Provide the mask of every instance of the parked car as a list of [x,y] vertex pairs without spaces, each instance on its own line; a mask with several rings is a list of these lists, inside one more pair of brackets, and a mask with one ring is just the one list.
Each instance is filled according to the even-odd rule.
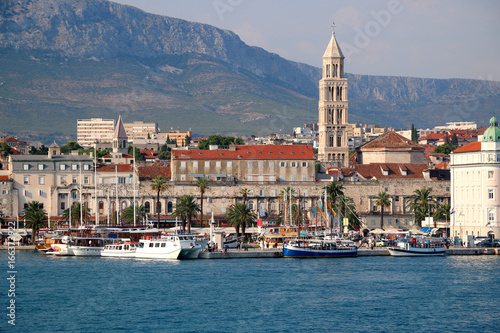
[[387,246],[387,243],[385,241],[381,240],[377,240],[375,243],[375,246],[378,247],[383,247]]
[[493,240],[493,241],[489,239],[488,240],[484,240],[479,243],[479,246],[484,247],[500,247],[500,242],[497,241],[499,240]]

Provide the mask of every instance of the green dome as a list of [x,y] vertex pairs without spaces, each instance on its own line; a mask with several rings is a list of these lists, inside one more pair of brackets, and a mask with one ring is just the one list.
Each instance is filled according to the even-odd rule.
[[493,116],[490,120],[490,127],[484,132],[483,137],[483,142],[500,142],[500,129],[498,126],[498,120],[494,117]]

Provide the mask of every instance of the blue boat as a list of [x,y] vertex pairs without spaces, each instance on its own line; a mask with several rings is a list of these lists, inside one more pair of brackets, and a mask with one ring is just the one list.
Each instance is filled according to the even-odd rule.
[[286,258],[326,258],[349,257],[356,257],[358,251],[357,247],[340,245],[336,241],[328,240],[295,240],[288,244],[283,244],[283,256]]

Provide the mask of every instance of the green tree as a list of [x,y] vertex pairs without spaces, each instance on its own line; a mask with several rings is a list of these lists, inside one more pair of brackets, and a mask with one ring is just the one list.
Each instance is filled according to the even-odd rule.
[[380,192],[379,192],[375,199],[376,199],[375,204],[376,205],[381,207],[381,218],[380,227],[382,230],[384,226],[383,222],[384,214],[384,209],[385,207],[389,207],[391,203],[389,195],[384,191]]
[[244,144],[244,140],[241,138],[235,138],[234,143],[237,145],[242,145]]
[[32,155],[48,155],[48,147],[41,145],[40,148],[37,149],[36,147],[32,146],[30,147],[29,154]]
[[340,199],[340,197],[344,196],[344,191],[343,193],[344,188],[343,186],[338,184],[334,181],[333,181],[328,185],[326,186],[327,198],[330,203],[331,207],[336,211],[338,212],[338,206]]
[[166,178],[165,180],[162,176],[158,175],[152,181],[151,185],[151,189],[156,191],[157,193],[157,202],[156,206],[157,212],[158,228],[160,225],[160,193],[167,190],[169,186],[167,183]]
[[353,199],[349,197],[344,196],[340,196],[340,211],[343,215],[349,219],[349,223],[348,228],[349,230],[353,230],[362,226],[362,224],[359,218],[357,213],[355,204]]
[[[63,212],[63,217],[64,221],[70,221],[74,226],[75,224],[76,226],[75,221],[80,221],[80,203],[78,202],[74,202],[71,206],[71,221],[70,220],[70,208],[65,209]],[[88,219],[90,215],[90,209],[84,205],[83,207],[82,217],[84,221],[88,220]]]
[[46,226],[47,222],[47,215],[41,203],[37,201],[28,202],[27,208],[25,210],[23,218],[26,220],[25,227],[32,229],[32,243],[35,244],[36,235],[38,230]]
[[73,141],[69,141],[68,143],[60,148],[61,153],[64,154],[68,154],[72,151],[74,150],[78,150],[83,149],[78,143]]
[[411,131],[411,141],[416,142],[414,143],[418,143],[418,134],[417,130],[414,125],[415,124],[412,124]]
[[[133,224],[134,220],[134,206],[132,205],[123,210],[122,213],[122,217],[125,223],[129,224]],[[136,217],[136,222],[138,217],[142,220],[144,221],[144,220],[146,216],[146,207],[143,205],[136,205],[135,215]]]
[[247,202],[249,193],[250,193],[248,189],[246,188],[241,188],[240,191],[241,196],[242,194],[243,200],[243,202],[246,206]]
[[433,215],[434,221],[434,228],[437,228],[437,221],[440,220],[450,221],[450,216],[451,206],[448,204],[438,204],[436,209]]
[[[139,148],[136,148],[135,151],[135,157],[136,161],[145,161],[144,155],[141,153]],[[134,156],[134,147],[132,146],[128,146],[127,152],[129,153],[127,154]]]
[[11,154],[11,148],[7,143],[3,142],[0,145],[0,152],[1,156],[5,158],[6,157]]
[[185,141],[185,146],[189,146],[191,142],[191,137],[187,135],[185,137],[184,143]]
[[424,188],[415,190],[413,195],[409,199],[407,206],[412,212],[414,214],[416,223],[421,226],[421,223],[424,218],[428,216],[431,216],[437,205],[437,201],[435,196],[431,194],[432,192],[432,188]]
[[208,150],[210,145],[228,146],[235,143],[235,142],[239,142],[236,144],[243,144],[244,142],[241,138],[237,138],[241,140],[238,140],[234,137],[228,136],[214,135],[210,135],[207,139],[203,139],[199,140],[198,148],[202,150]]
[[458,139],[456,133],[453,133],[451,140],[451,144],[452,148],[453,146],[458,147]]
[[176,205],[175,210],[173,215],[178,217],[185,218],[185,223],[183,219],[183,232],[186,232],[186,222],[187,224],[187,233],[191,233],[192,218],[197,216],[198,212],[200,212],[200,207],[193,196],[187,195],[180,198],[180,201],[178,205]]
[[210,183],[207,178],[203,177],[201,177],[197,179],[196,187],[197,187],[200,193],[200,227],[203,227],[203,203],[204,195],[206,190],[210,189]]
[[246,226],[251,226],[256,221],[256,216],[247,205],[240,203],[235,203],[229,207],[229,211],[225,214],[229,225],[233,226],[236,230],[237,235],[238,239],[240,235],[239,232],[239,227],[241,227],[241,232],[244,239],[246,236],[246,232],[245,230]]

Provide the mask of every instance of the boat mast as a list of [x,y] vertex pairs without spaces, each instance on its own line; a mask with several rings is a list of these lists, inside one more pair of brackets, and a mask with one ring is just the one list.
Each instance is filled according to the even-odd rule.
[[133,180],[132,178],[133,184],[133,200],[134,204],[133,207],[134,215],[133,213],[134,218],[134,222],[133,223],[134,227],[136,227],[136,191],[135,187],[136,185],[136,181],[135,176],[136,178],[135,169],[136,162],[135,155],[135,145],[133,148]]
[[119,206],[118,189],[118,176],[117,172],[118,164],[115,164],[115,168],[116,184],[116,219],[116,225],[118,225],[119,213]]
[[83,224],[83,215],[82,198],[82,190],[83,192],[82,183],[82,163],[80,162],[80,197],[80,226],[84,225]]
[[97,151],[97,143],[94,150],[94,173],[95,201],[95,223],[96,227],[99,223],[98,200],[97,195],[97,172],[96,174],[97,166],[97,157],[96,159]]
[[299,241],[300,239],[300,188],[298,191],[298,210],[297,227],[297,234]]

